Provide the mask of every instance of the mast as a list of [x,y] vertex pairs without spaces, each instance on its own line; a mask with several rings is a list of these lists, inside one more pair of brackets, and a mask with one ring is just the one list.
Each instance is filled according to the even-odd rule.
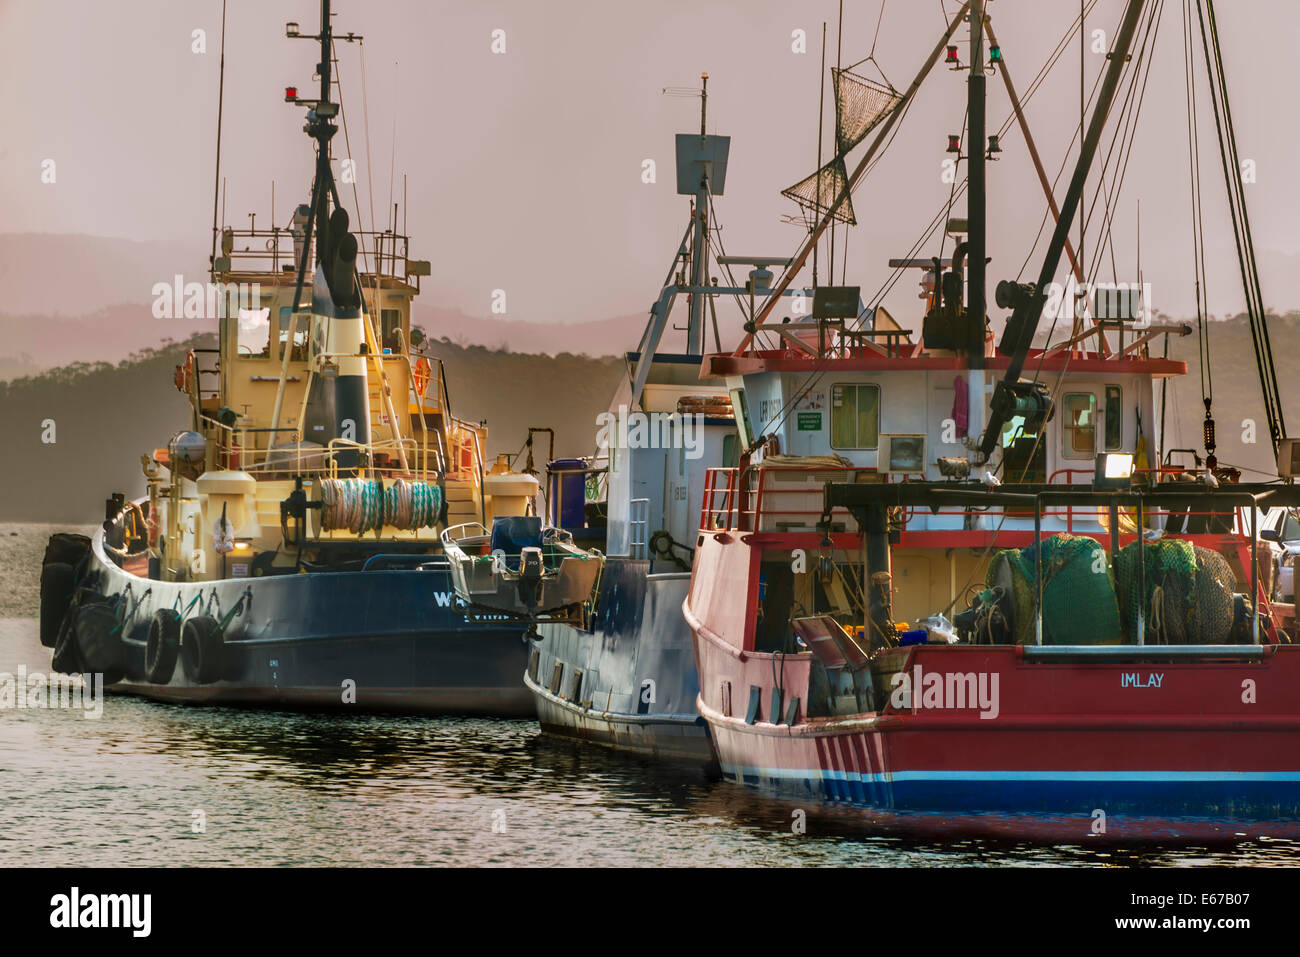
[[[701,163],[701,173],[696,187],[694,233],[692,248],[692,285],[698,290],[705,285],[705,271],[707,263],[708,220],[708,202],[709,190],[707,166]],[[706,296],[697,291],[691,294],[688,330],[687,354],[702,355],[704,339],[704,310]],[[705,152],[707,141],[706,125],[707,105],[707,87],[708,73],[701,73],[702,85],[701,91],[700,146],[701,152]]]
[[[963,3],[922,65],[917,74],[890,114],[880,125],[872,142],[830,205],[822,214],[819,222],[786,267],[780,279],[768,292],[763,304],[750,322],[756,327],[762,324],[808,260],[810,253],[833,220],[836,213],[849,195],[885,141],[935,63],[943,53],[947,42],[956,31],[969,9],[969,3]],[[754,333],[748,332],[733,354],[742,355],[753,340]]]
[[1012,283],[1000,284],[999,304],[1014,307],[998,346],[1001,353],[1011,356],[1006,373],[997,384],[979,451],[985,461],[998,443],[1003,426],[1015,415],[1022,414],[1028,419],[1043,421],[1050,410],[1050,399],[1040,382],[1021,382],[1020,378],[1047,296],[1047,291],[1058,267],[1066,238],[1081,200],[1088,169],[1096,153],[1109,111],[1113,102],[1144,4],[1142,0],[1129,0],[1113,50],[1110,54],[1106,72],[1072,178],[1036,284],[1023,286]]
[[224,47],[226,27],[226,0],[223,0],[222,13],[222,28],[220,50],[218,114],[214,182],[213,217],[211,247],[209,261],[209,278],[215,280],[215,266],[218,231],[218,203],[221,183],[220,176],[221,144],[224,92]]
[[970,7],[970,61],[968,85],[968,108],[970,131],[968,182],[968,254],[967,303],[969,331],[966,338],[970,348],[967,358],[968,369],[984,368],[986,259],[986,178],[985,143],[985,110],[986,88],[983,57],[983,40],[984,0],[972,0]]

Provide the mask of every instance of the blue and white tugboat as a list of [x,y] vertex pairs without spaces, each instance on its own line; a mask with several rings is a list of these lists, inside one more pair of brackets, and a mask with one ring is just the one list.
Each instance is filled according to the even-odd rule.
[[531,717],[534,703],[518,679],[529,653],[516,625],[467,619],[457,602],[438,533],[449,525],[531,513],[538,480],[502,467],[484,470],[486,428],[454,417],[440,362],[422,354],[410,327],[410,305],[430,264],[409,259],[405,235],[351,230],[331,172],[330,145],[341,107],[332,97],[332,42],[356,39],[332,32],[329,0],[321,2],[319,41],[319,99],[300,98],[296,87],[285,90],[285,101],[307,107],[307,130],[316,150],[310,203],[298,207],[288,228],[214,230],[211,284],[219,318],[218,348],[191,350],[174,379],[191,404],[190,422],[164,446],[141,457],[147,494],[133,501],[118,493],[107,501],[105,522],[92,538],[59,534],[50,541],[42,571],[41,636],[60,672],[101,673],[108,690],[168,701]]

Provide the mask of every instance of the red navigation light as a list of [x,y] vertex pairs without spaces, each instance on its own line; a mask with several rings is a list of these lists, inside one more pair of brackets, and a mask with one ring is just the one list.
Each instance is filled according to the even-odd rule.
[[948,145],[947,152],[954,153],[960,153],[960,136],[950,134],[948,137]]
[[294,102],[297,98],[297,90],[296,86],[289,86],[285,88],[285,102]]
[[958,51],[958,46],[954,45],[948,45],[946,48],[946,56],[945,63],[950,64],[959,64]]

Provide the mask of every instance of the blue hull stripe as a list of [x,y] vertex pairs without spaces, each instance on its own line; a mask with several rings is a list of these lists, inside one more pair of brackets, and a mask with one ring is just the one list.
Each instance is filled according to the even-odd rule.
[[1225,772],[1185,771],[903,771],[892,774],[740,767],[723,764],[723,776],[764,790],[814,796],[887,810],[1008,811],[1076,812],[1091,808],[1147,814],[1168,810],[1178,813],[1227,812],[1251,817],[1286,818],[1300,817],[1300,771],[1247,771]]

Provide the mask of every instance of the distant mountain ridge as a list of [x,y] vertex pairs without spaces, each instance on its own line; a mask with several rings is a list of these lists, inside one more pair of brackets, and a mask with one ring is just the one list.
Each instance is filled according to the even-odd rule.
[[[7,291],[0,305],[0,381],[32,371],[86,361],[120,361],[134,352],[216,330],[212,320],[154,318],[151,309],[154,285],[181,275],[186,282],[206,282],[208,247],[200,243],[159,241],[146,242],[77,235],[41,234],[0,234],[0,287]],[[635,347],[648,317],[649,301],[644,312],[585,322],[538,322],[498,316],[479,317],[436,305],[436,283],[426,279],[424,293],[413,303],[412,320],[434,338],[444,337],[455,343],[539,355],[578,354],[601,356],[620,354]]]

